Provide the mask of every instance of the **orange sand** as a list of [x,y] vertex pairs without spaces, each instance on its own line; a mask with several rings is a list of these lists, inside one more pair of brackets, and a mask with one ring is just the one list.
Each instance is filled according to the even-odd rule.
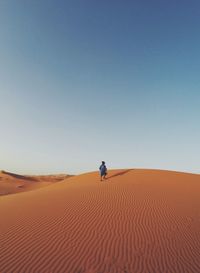
[[52,175],[32,176],[25,176],[12,173],[4,171],[0,171],[0,196],[9,194],[18,193],[31,190],[36,189],[47,186],[53,184],[51,183],[59,182],[72,176],[63,174],[57,175]]
[[164,171],[148,170],[117,170],[109,172],[110,178],[104,182],[99,181],[98,173],[91,173],[73,177],[59,183],[33,191],[10,195],[0,196],[0,273],[21,272],[39,272],[100,273],[119,273],[123,272],[138,273],[160,273],[169,272],[173,273],[200,272],[200,175]]

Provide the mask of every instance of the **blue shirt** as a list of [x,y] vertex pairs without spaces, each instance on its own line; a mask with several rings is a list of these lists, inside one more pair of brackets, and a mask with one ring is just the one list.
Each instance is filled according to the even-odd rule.
[[105,175],[107,171],[106,165],[104,165],[102,164],[99,168],[101,176]]

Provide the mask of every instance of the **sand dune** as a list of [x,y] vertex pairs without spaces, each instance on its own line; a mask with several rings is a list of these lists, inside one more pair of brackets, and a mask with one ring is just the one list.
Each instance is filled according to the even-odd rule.
[[0,196],[9,194],[18,193],[31,190],[36,189],[50,185],[53,183],[59,182],[67,178],[71,177],[71,175],[62,174],[54,175],[31,176],[25,175],[21,175],[9,172],[4,171],[0,171]]
[[123,272],[138,273],[143,272],[151,273],[162,272],[183,273],[200,272],[200,175],[153,170],[115,170],[108,173],[110,178],[103,182],[99,181],[98,173],[90,173],[70,178],[65,181],[34,191],[0,197],[0,272],[53,272],[86,273],[99,272],[112,273]]

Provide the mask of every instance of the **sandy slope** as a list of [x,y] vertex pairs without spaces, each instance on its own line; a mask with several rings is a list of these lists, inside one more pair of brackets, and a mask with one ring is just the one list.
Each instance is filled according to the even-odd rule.
[[67,178],[71,177],[71,175],[60,174],[56,175],[52,175],[32,176],[28,176],[20,175],[4,171],[0,171],[0,196],[9,194],[18,193],[31,190],[36,189],[47,186],[53,184],[51,183],[59,182]]
[[185,273],[200,272],[200,176],[196,175],[164,171],[142,170],[117,170],[109,173],[110,178],[105,182],[100,182],[97,173],[91,173],[73,177],[64,182],[59,183],[37,190],[14,195],[0,196],[0,272],[42,272],[97,273],[124,272],[137,273],[144,272],[151,273],[160,272]]

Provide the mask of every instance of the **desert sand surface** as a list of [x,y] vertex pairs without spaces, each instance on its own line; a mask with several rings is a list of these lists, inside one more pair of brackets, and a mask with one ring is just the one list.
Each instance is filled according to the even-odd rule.
[[5,171],[0,171],[0,196],[10,194],[33,190],[36,189],[50,185],[53,183],[59,182],[67,178],[71,177],[71,175],[62,174],[50,175],[39,175],[37,176],[21,175]]
[[132,170],[116,170],[110,171],[107,181],[100,182],[97,172],[89,173],[72,177],[59,183],[33,191],[16,194],[5,195],[0,197],[0,273],[13,272],[39,272],[99,273],[115,273],[119,272],[142,273],[162,273],[167,272],[176,273],[200,273],[200,175],[166,171],[134,169]]

